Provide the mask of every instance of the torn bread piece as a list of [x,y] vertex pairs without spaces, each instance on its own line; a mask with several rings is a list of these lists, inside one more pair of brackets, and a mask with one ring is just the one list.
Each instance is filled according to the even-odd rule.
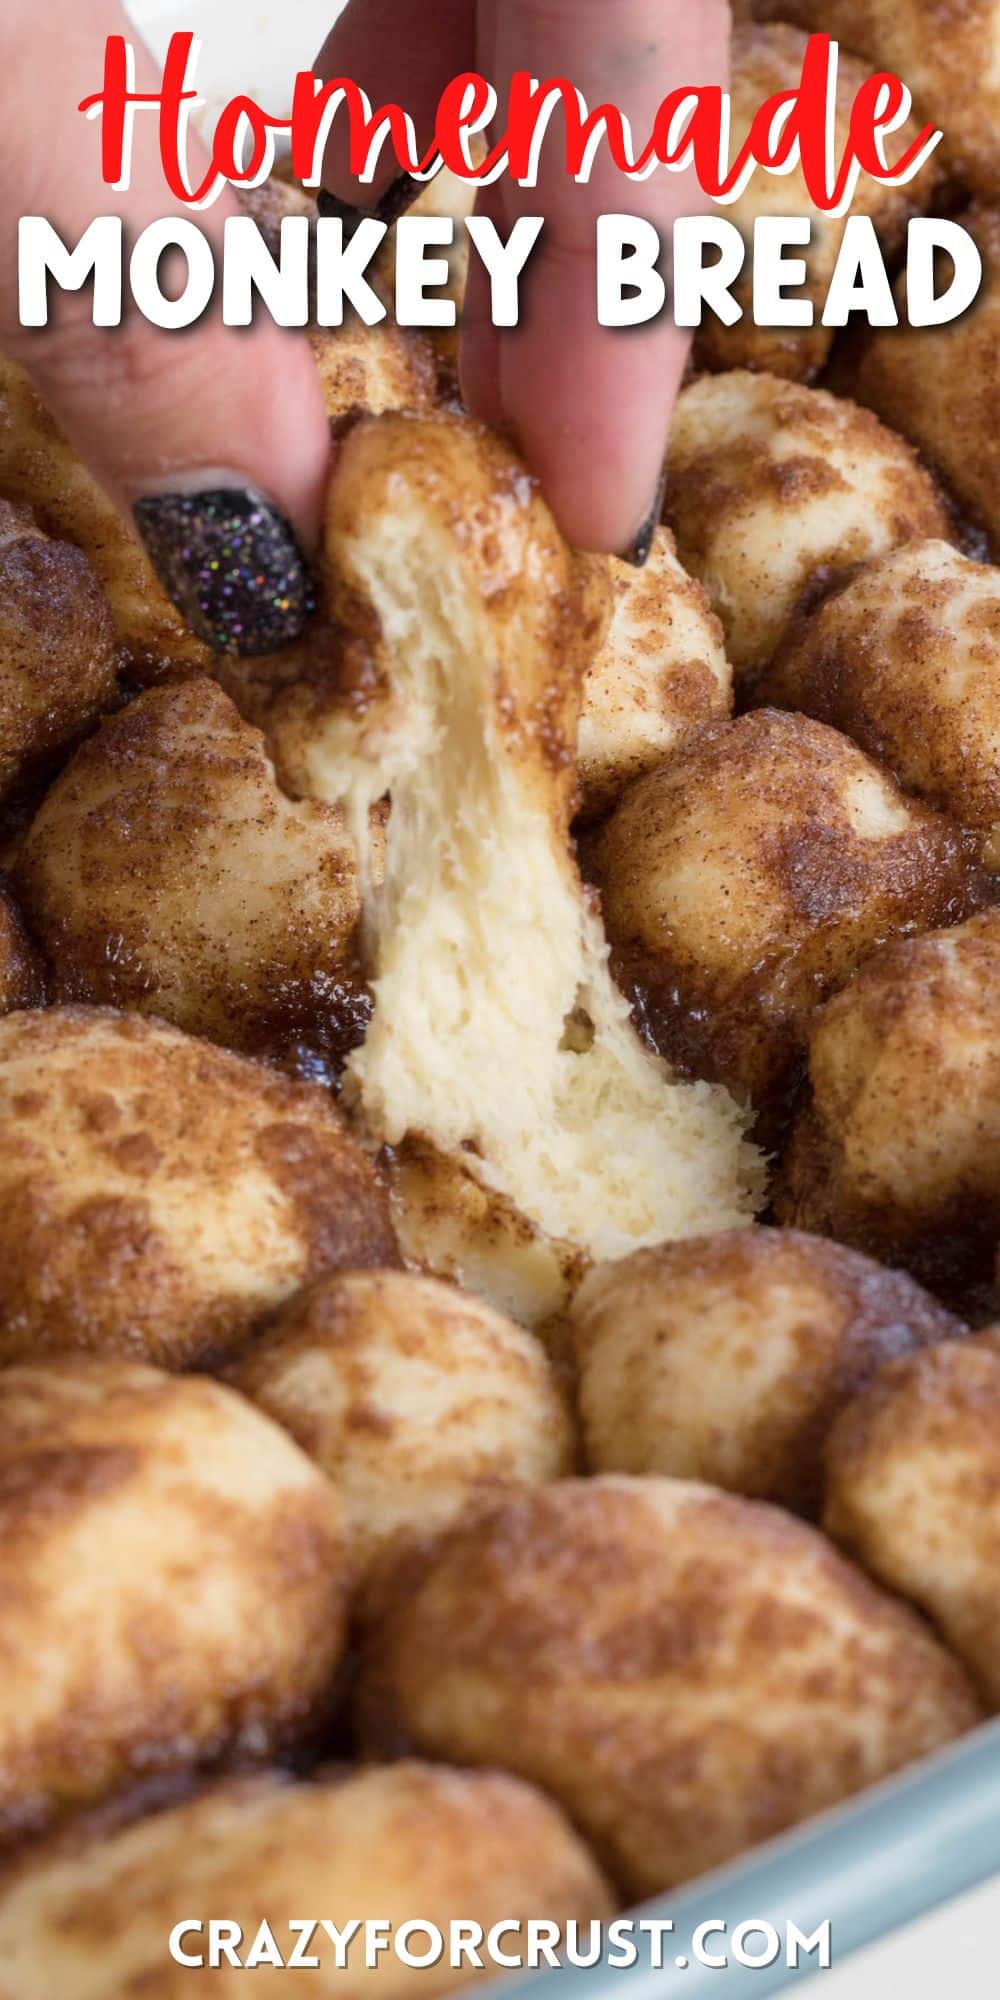
[[587,567],[567,550],[527,473],[499,440],[464,418],[395,415],[361,420],[343,440],[329,499],[327,545],[336,614],[367,644],[383,690],[368,727],[328,735],[315,751],[325,797],[342,797],[363,839],[370,803],[392,791],[385,884],[367,899],[374,1014],[365,1042],[348,1062],[345,1095],[373,1139],[397,1148],[412,1134],[460,1160],[480,1185],[512,1203],[542,1235],[603,1260],[643,1244],[748,1222],[763,1195],[763,1159],[744,1137],[744,1116],[721,1087],[676,1082],[634,1033],[626,1001],[612,983],[598,910],[581,885],[568,838],[581,684],[589,637],[586,606]]

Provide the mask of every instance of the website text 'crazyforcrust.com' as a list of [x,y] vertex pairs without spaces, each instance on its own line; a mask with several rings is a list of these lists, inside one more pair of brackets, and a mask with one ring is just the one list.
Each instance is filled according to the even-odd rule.
[[668,1918],[626,1917],[604,1924],[599,1921],[561,1925],[544,1919],[499,1921],[487,1930],[476,1922],[457,1919],[443,1925],[418,1917],[394,1925],[389,1919],[353,1919],[339,1925],[328,1919],[296,1919],[273,1925],[265,1920],[250,1934],[232,1919],[182,1920],[170,1930],[169,1951],[176,1963],[192,1968],[240,1968],[320,1969],[325,1963],[343,1971],[360,1964],[372,1971],[386,1956],[418,1971],[445,1964],[457,1968],[534,1971],[545,1967],[606,1965],[611,1969],[628,1969],[640,1964],[657,1971],[697,1966],[723,1970],[735,1965],[762,1970],[780,1962],[793,1969],[812,1963],[815,1969],[828,1969],[832,1962],[832,1925],[827,1919],[807,1933],[790,1919],[779,1924],[753,1916],[731,1926],[719,1917],[698,1922],[689,1938],[681,1938]]

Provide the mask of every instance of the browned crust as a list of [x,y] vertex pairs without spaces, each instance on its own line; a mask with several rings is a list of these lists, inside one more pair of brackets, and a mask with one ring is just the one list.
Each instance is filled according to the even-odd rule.
[[112,622],[106,600],[86,556],[65,541],[50,541],[36,529],[28,510],[0,501],[0,800],[8,797],[40,778],[118,695]]
[[149,691],[99,728],[57,780],[40,809],[18,860],[17,882],[51,968],[54,1000],[119,1006],[171,1019],[176,1025],[243,1051],[279,1054],[302,1045],[336,1062],[355,1043],[367,1017],[367,999],[355,945],[360,898],[353,847],[337,809],[309,801],[294,805],[282,796],[262,740],[215,683],[197,676],[181,685]]
[[[867,775],[880,783],[883,776],[835,732],[802,716],[760,709],[702,735],[673,759],[632,787],[589,850],[620,985],[636,997],[643,1021],[660,1050],[682,1072],[721,1081],[761,1106],[777,1102],[803,1050],[810,1015],[886,939],[958,921],[984,894],[972,840],[955,823],[891,791],[909,823],[898,831],[868,839],[856,833],[845,807],[845,786]],[[739,857],[705,900],[696,926],[675,929],[667,912],[672,868],[713,864],[732,844]],[[664,873],[663,903],[658,902],[657,871]]]
[[481,1764],[495,1758],[559,1796],[632,1897],[658,1892],[789,1825],[976,1722],[980,1712],[965,1675],[919,1620],[842,1562],[824,1538],[786,1515],[685,1481],[589,1480],[539,1488],[478,1514],[378,1578],[369,1602],[370,1629],[358,1708],[367,1749],[386,1757],[410,1750]]
[[[398,1258],[386,1200],[370,1163],[323,1092],[142,1018],[95,1009],[59,1008],[8,1016],[0,1025],[0,1353],[5,1360],[65,1351],[143,1355],[175,1367],[232,1347],[291,1289],[341,1265],[393,1264]],[[240,1186],[247,1190],[247,1231],[275,1223],[280,1231],[277,1247],[257,1246],[253,1285],[209,1277],[196,1226]]]
[[[962,1336],[968,1328],[910,1277],[832,1241],[791,1229],[751,1227],[640,1251],[592,1276],[571,1309],[570,1320],[582,1381],[581,1402],[597,1471],[680,1472],[663,1451],[647,1412],[660,1365],[671,1380],[672,1344],[676,1342],[700,1384],[707,1440],[714,1370],[725,1372],[727,1426],[714,1441],[716,1453],[697,1473],[713,1483],[815,1517],[822,1501],[821,1444],[840,1410],[860,1394],[883,1364],[904,1352]],[[763,1397],[758,1374],[773,1334],[783,1358]],[[731,1415],[730,1384],[747,1381],[746,1416]],[[588,1364],[598,1360],[593,1390],[587,1391]],[[714,1333],[705,1341],[700,1306],[707,1315]],[[728,1313],[730,1326],[721,1338],[714,1331]],[[614,1403],[610,1423],[606,1399],[610,1389]]]

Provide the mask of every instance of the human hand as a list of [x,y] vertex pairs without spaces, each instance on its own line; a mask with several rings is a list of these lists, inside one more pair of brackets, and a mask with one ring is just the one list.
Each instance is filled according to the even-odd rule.
[[[20,328],[12,258],[0,283],[0,348],[25,365],[84,460],[137,524],[168,592],[199,635],[219,650],[269,653],[298,636],[310,609],[307,557],[318,538],[329,457],[328,426],[308,342],[261,315],[253,328],[235,332],[210,313],[182,336],[155,328],[134,311],[118,329],[94,329],[85,292],[61,297],[47,330]],[[567,177],[555,146],[543,152],[538,188],[522,189],[505,180],[482,192],[482,206],[505,231],[521,212],[545,212],[547,225],[522,286],[522,319],[516,330],[492,327],[486,273],[473,262],[463,330],[462,383],[472,413],[512,430],[568,539],[582,547],[646,554],[659,510],[659,486],[670,412],[685,363],[688,339],[668,319],[625,333],[599,327],[594,304],[594,219],[624,205],[623,182],[602,153],[587,186]],[[601,0],[438,0],[429,18],[407,0],[349,0],[316,64],[320,75],[351,74],[376,102],[403,102],[426,142],[440,90],[459,71],[476,67],[499,84],[519,67],[539,76],[569,74],[593,106],[613,98],[642,135],[670,87],[724,78],[730,16],[724,0],[621,0],[612,13]],[[12,91],[0,130],[0,167],[11,216],[46,214],[68,244],[77,241],[96,214],[121,213],[131,238],[164,212],[164,189],[154,119],[136,118],[131,187],[118,192],[100,179],[100,149],[75,106],[94,90],[100,53],[109,34],[134,35],[117,0],[56,0],[46,14],[46,99],[68,111],[54,130],[45,125],[45,105],[34,93]],[[661,173],[626,186],[628,207],[663,230],[699,198],[689,176]],[[5,46],[9,77],[31,77],[37,60],[38,8],[25,0],[7,0]],[[358,199],[335,129],[324,170],[326,187],[345,201]],[[229,190],[198,218],[220,260],[225,219],[240,211]],[[138,47],[136,89],[157,89],[156,65]],[[200,177],[209,163],[192,141],[191,172]]]
[[[195,630],[219,651],[268,652],[298,636],[310,606],[306,552],[318,539],[329,460],[329,427],[308,341],[261,314],[252,329],[233,331],[212,311],[184,333],[162,331],[130,309],[119,328],[93,328],[88,292],[52,294],[52,321],[44,330],[19,326],[15,245],[17,217],[47,215],[68,245],[76,242],[97,215],[121,214],[129,240],[171,208],[162,173],[155,117],[136,116],[131,189],[120,193],[101,180],[101,144],[75,107],[99,86],[106,37],[125,34],[136,47],[136,90],[157,90],[160,75],[117,0],[4,0],[0,183],[4,190],[8,251],[0,269],[0,350],[25,366],[76,448],[127,517],[131,508],[168,591]],[[225,220],[241,211],[230,190],[196,217],[220,264]],[[201,179],[209,159],[192,137],[191,172]],[[36,86],[44,63],[45,98]]]
[[[627,333],[599,326],[595,308],[594,237],[596,216],[623,209],[649,219],[665,236],[677,215],[703,206],[693,174],[655,173],[644,181],[624,182],[602,148],[589,183],[582,186],[565,173],[555,133],[542,155],[537,188],[520,188],[505,177],[482,191],[479,204],[505,234],[520,213],[544,213],[547,224],[522,282],[522,318],[516,330],[491,326],[487,275],[473,258],[463,324],[461,383],[469,409],[493,425],[509,424],[566,536],[579,547],[645,556],[659,512],[660,486],[670,414],[685,366],[689,340],[667,316]],[[432,10],[415,7],[411,0],[349,0],[314,66],[324,78],[349,74],[376,103],[401,102],[414,119],[420,144],[430,143],[438,95],[451,77],[471,69],[484,74],[501,93],[515,69],[539,78],[567,76],[581,89],[591,110],[609,99],[628,115],[637,139],[649,132],[658,103],[675,87],[726,82],[731,9],[721,0],[541,0],[437,0]],[[335,125],[325,160],[324,185],[343,202],[358,202],[358,184],[350,178],[345,145]],[[359,193],[373,207],[393,171],[388,163],[372,188]]]

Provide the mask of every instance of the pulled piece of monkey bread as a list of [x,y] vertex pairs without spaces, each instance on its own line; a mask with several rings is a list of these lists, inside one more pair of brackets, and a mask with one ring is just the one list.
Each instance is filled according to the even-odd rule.
[[568,838],[581,681],[588,631],[579,569],[523,467],[500,441],[468,419],[395,415],[361,420],[343,439],[328,499],[327,549],[335,610],[366,639],[385,691],[376,718],[327,748],[324,795],[347,799],[363,851],[371,802],[392,791],[384,885],[368,898],[374,1015],[364,1043],[348,1060],[345,1095],[372,1137],[395,1147],[414,1134],[460,1162],[484,1187],[507,1200],[545,1236],[603,1258],[649,1242],[749,1220],[763,1193],[762,1159],[744,1138],[745,1117],[722,1087],[678,1082],[640,1040],[610,973],[598,911],[581,886]]

